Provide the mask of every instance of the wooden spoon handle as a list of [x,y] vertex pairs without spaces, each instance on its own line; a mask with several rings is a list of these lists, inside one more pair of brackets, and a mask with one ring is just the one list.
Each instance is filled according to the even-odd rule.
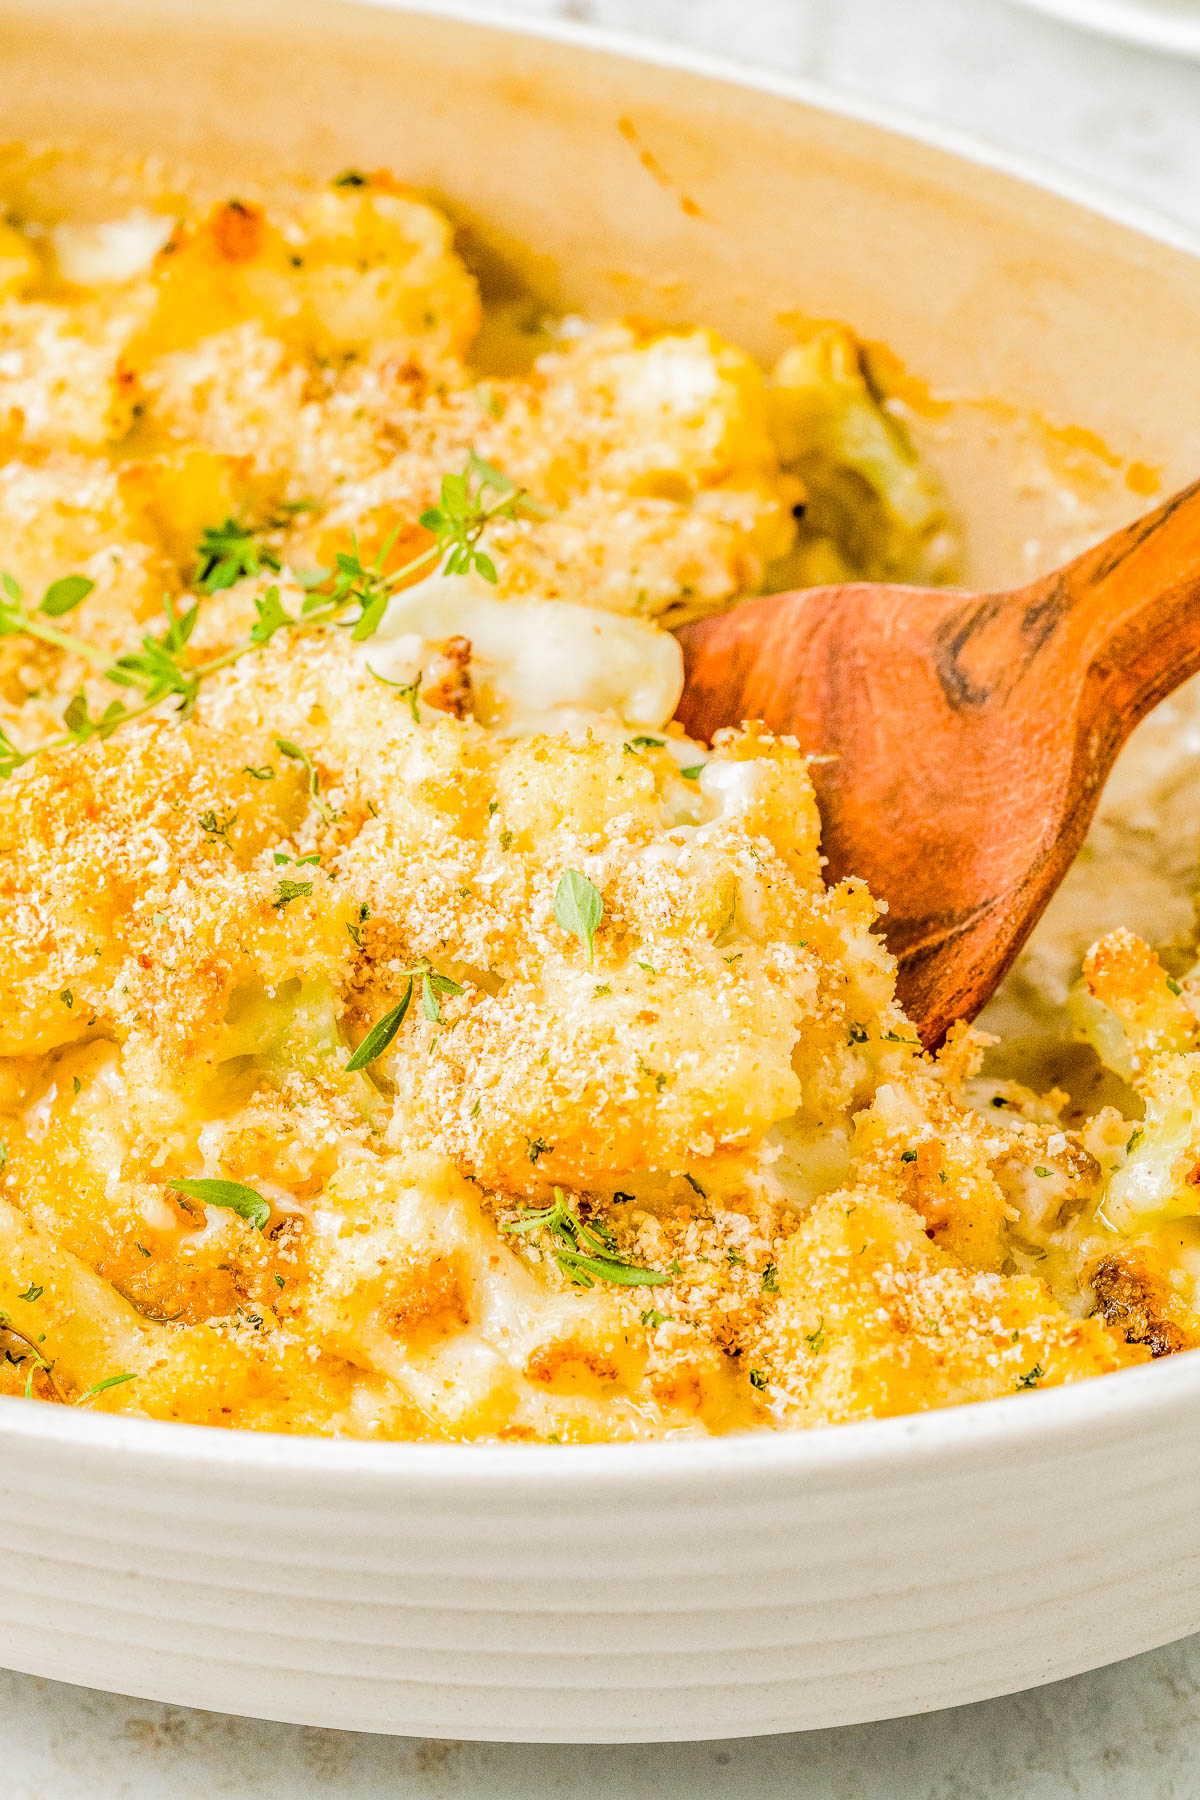
[[1012,595],[983,596],[947,619],[934,644],[938,673],[947,701],[957,709],[1016,703],[1029,714],[1031,684],[1045,685],[1042,707],[1077,706],[1078,750],[1102,780],[1121,744],[1144,715],[1200,666],[1200,486],[1200,481],[1055,573]]
[[1200,487],[1200,482],[1058,572],[1014,592],[985,594],[858,584],[754,599],[724,615],[682,629],[687,681],[678,716],[693,735],[708,736],[717,726],[756,716],[823,757],[813,764],[829,876],[860,875],[890,907],[885,934],[900,963],[899,991],[928,1044],[937,1043],[952,1020],[973,1015],[992,992],[1076,855],[1117,752],[1144,713],[1200,667]]

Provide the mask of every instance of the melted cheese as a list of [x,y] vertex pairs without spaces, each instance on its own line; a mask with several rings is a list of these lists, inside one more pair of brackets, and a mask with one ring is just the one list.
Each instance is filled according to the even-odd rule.
[[[42,751],[0,789],[0,1315],[8,1321],[0,1385],[46,1399],[89,1397],[88,1405],[218,1425],[398,1437],[600,1440],[812,1424],[1076,1379],[1141,1357],[1100,1322],[1074,1319],[1037,1279],[1005,1273],[1052,1209],[1013,1205],[1050,1159],[1066,1206],[1087,1159],[1030,1101],[1011,1122],[963,1104],[964,1046],[935,1067],[920,1055],[862,884],[823,885],[818,814],[805,758],[752,724],[703,749],[672,726],[683,670],[671,624],[757,588],[780,557],[824,568],[835,547],[796,533],[802,471],[864,501],[850,538],[904,573],[923,567],[943,515],[842,332],[788,358],[773,380],[711,331],[572,322],[525,374],[481,380],[468,361],[480,300],[445,216],[378,173],[267,207],[234,201],[170,224],[155,200],[117,220],[0,230],[0,565],[35,608],[49,583],[76,572],[93,584],[65,622],[78,643],[13,632],[0,639],[0,727],[30,752],[132,691],[105,672],[170,636],[178,658],[210,669],[181,715],[174,696],[86,742]],[[498,580],[428,570],[431,507],[468,497],[490,463],[534,500],[484,533]],[[377,630],[313,624],[304,601],[363,565],[393,581]],[[265,1227],[179,1191],[197,1174],[249,1186],[269,1204]]]
[[392,598],[378,632],[357,650],[363,665],[382,680],[403,684],[417,677],[439,645],[454,635],[468,639],[472,647],[472,672],[482,715],[497,728],[517,736],[555,730],[578,714],[613,715],[622,727],[659,729],[672,717],[684,685],[682,655],[676,640],[642,619],[609,617],[591,608],[562,601],[498,598],[480,577],[434,575]]

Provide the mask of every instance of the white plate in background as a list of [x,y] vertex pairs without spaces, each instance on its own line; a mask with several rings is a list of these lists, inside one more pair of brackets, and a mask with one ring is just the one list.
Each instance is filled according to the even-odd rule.
[[1130,41],[1146,47],[1183,56],[1200,58],[1200,0],[1017,0],[1022,4],[1073,25]]

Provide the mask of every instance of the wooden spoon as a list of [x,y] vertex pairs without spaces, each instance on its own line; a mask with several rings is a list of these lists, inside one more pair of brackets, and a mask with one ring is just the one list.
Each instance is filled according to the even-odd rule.
[[691,735],[707,739],[720,727],[755,718],[831,760],[813,764],[830,879],[860,875],[888,908],[882,929],[899,963],[899,994],[928,1047],[940,1043],[952,1022],[977,1014],[1012,963],[1080,848],[1113,762],[1132,729],[1153,706],[1200,668],[1200,482],[1057,572],[1016,591],[984,594],[863,583],[766,596],[681,629],[687,681],[677,716]]

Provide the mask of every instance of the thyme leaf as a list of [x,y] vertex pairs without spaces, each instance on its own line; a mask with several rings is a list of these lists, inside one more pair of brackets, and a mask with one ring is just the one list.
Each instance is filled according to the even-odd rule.
[[345,1066],[347,1072],[355,1072],[364,1069],[379,1058],[391,1044],[406,1016],[412,997],[413,980],[410,974],[400,1001],[378,1021],[362,1041]]
[[347,1072],[357,1072],[377,1060],[391,1044],[406,1016],[411,1003],[415,981],[420,978],[423,1014],[432,1023],[442,1023],[439,995],[444,994],[461,994],[463,987],[450,977],[433,969],[426,961],[422,960],[413,969],[404,972],[406,977],[404,990],[398,1003],[378,1021],[352,1055],[345,1066]]
[[619,1287],[654,1286],[669,1284],[670,1274],[632,1263],[618,1253],[612,1232],[600,1221],[585,1222],[571,1209],[561,1188],[555,1187],[553,1204],[545,1208],[528,1210],[521,1219],[504,1223],[502,1229],[505,1233],[522,1235],[545,1231],[555,1242],[553,1253],[560,1267],[575,1285],[591,1288],[598,1279]]
[[223,526],[205,529],[196,553],[197,587],[199,592],[210,595],[232,587],[242,579],[257,575],[264,569],[280,572],[280,560],[274,552],[262,546],[254,529],[227,517]]
[[276,738],[276,747],[285,758],[299,762],[307,772],[309,796],[323,823],[331,824],[337,816],[334,810],[322,799],[320,777],[310,753],[301,746],[288,739]]
[[299,898],[312,896],[313,888],[313,881],[298,881],[283,876],[279,882],[271,904],[277,911],[281,911],[289,904]]
[[78,1396],[74,1403],[77,1406],[83,1404],[97,1394],[136,1379],[136,1372],[128,1372],[111,1376],[91,1386]]
[[95,585],[91,580],[80,575],[68,575],[53,582],[46,589],[38,610],[44,615],[54,618],[65,616],[75,609],[93,590]]
[[[114,686],[137,694],[136,702],[114,700],[94,718],[81,692],[66,707],[63,733],[26,750],[0,730],[0,780],[6,779],[36,755],[109,735],[173,697],[184,716],[192,709],[203,681],[270,642],[279,633],[332,625],[347,625],[356,641],[366,640],[379,628],[392,592],[440,564],[444,575],[474,570],[492,583],[498,578],[494,563],[478,546],[492,520],[542,512],[508,477],[472,452],[462,473],[443,477],[440,504],[421,516],[434,541],[400,567],[385,575],[383,565],[400,528],[390,535],[371,564],[363,565],[353,536],[350,551],[337,554],[334,569],[318,569],[295,577],[305,594],[299,613],[288,612],[276,585],[255,601],[256,619],[246,638],[206,660],[193,661],[184,655],[197,623],[200,601],[178,614],[169,596],[164,600],[165,630],[144,634],[139,649],[116,657],[51,622],[74,609],[95,585],[82,575],[70,574],[49,585],[37,610],[26,607],[21,586],[11,574],[0,572],[0,636],[19,634],[35,637],[85,662]],[[251,527],[228,518],[222,526],[206,529],[197,548],[196,591],[201,597],[214,594],[249,576],[282,569],[280,559]],[[418,720],[415,692],[407,697]]]
[[558,926],[577,937],[586,950],[589,968],[594,964],[594,936],[603,918],[603,902],[599,891],[588,878],[576,870],[568,869],[561,876],[554,896],[553,915]]
[[168,1185],[174,1190],[205,1205],[213,1205],[233,1212],[261,1231],[269,1221],[271,1208],[267,1200],[254,1188],[242,1183],[220,1178],[197,1177],[193,1178],[172,1178]]

